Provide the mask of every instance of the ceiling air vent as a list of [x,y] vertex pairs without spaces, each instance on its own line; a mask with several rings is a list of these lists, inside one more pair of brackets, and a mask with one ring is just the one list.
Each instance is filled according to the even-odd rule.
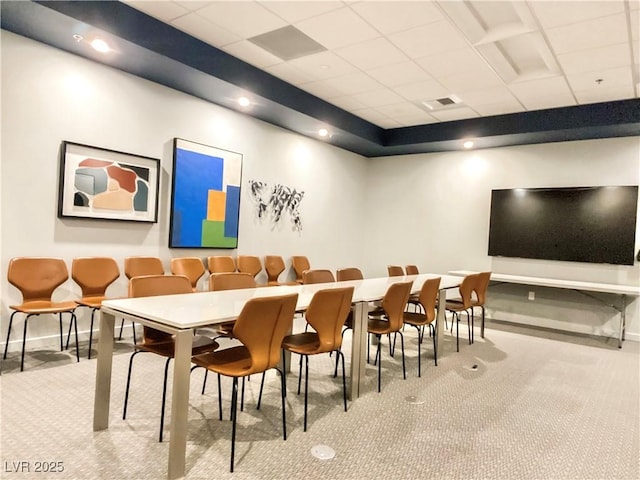
[[423,107],[426,107],[429,111],[440,110],[446,108],[452,108],[459,107],[463,106],[462,101],[460,98],[454,95],[449,95],[451,96],[420,102]]

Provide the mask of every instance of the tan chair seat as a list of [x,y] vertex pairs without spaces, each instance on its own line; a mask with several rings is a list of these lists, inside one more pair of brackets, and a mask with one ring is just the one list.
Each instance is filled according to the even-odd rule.
[[[175,341],[166,341],[164,342],[149,342],[136,345],[134,347],[138,350],[155,353],[162,356],[174,358],[175,354]],[[192,354],[196,355],[208,352],[219,347],[218,343],[205,336],[194,336],[192,340]]]
[[67,312],[74,309],[77,306],[75,301],[58,302],[54,302],[46,300],[37,300],[25,302],[19,305],[13,305],[8,308],[22,313],[41,314]]
[[305,332],[287,336],[283,341],[283,348],[297,354],[304,355],[312,355],[318,353],[321,349],[320,340],[319,335],[315,332]]
[[378,335],[386,334],[391,332],[390,322],[386,320],[379,318],[370,318],[368,321],[368,329],[369,333],[372,333]]
[[103,302],[106,298],[106,296],[102,295],[100,296],[92,296],[84,297],[74,301],[77,305],[93,308],[100,308]]

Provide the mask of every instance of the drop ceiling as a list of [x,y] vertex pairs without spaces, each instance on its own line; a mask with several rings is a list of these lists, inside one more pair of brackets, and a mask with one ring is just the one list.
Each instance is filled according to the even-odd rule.
[[[315,135],[319,127],[327,127],[332,135],[327,141],[367,156],[459,149],[464,138],[475,138],[478,147],[640,134],[640,0],[572,1],[364,1],[151,1],[101,2],[2,2],[2,27],[235,109],[308,136]],[[70,28],[88,37],[104,33],[116,46],[110,58],[96,56],[64,38]],[[234,104],[239,94],[247,96],[254,102],[246,111]]]

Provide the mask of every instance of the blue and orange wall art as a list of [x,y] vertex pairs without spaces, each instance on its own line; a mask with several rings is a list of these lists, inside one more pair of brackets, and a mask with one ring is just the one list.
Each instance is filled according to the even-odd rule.
[[169,246],[175,248],[237,248],[240,201],[240,193],[242,162],[242,154],[224,150],[177,138],[174,141],[174,156],[172,180],[172,196]]

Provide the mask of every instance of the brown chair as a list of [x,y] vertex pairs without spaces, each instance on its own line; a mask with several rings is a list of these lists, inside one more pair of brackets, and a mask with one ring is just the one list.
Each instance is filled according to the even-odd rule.
[[436,318],[436,307],[439,288],[441,277],[428,279],[424,282],[418,297],[421,308],[421,312],[404,312],[404,323],[415,327],[418,331],[418,377],[421,377],[421,347],[424,337],[424,328],[428,325],[433,342],[434,354],[434,362],[437,367],[436,331],[433,323]]
[[365,279],[362,272],[359,268],[351,267],[344,268],[336,270],[336,279],[339,283],[341,281],[360,280]]
[[302,284],[306,284],[327,283],[335,282],[335,278],[333,274],[330,270],[322,269],[315,269],[313,270],[304,270],[302,277]]
[[485,322],[485,313],[486,294],[490,282],[491,274],[490,270],[485,272],[480,272],[477,278],[475,292],[476,296],[475,300],[472,300],[472,307],[471,311],[473,316],[474,307],[480,307],[482,312],[481,323],[481,338],[484,338]]
[[208,256],[207,259],[207,263],[208,269],[210,273],[230,273],[236,271],[236,265],[234,260],[232,256]]
[[[209,291],[215,291],[254,288],[257,286],[254,277],[247,273],[235,272],[226,273],[211,274],[209,278]],[[235,320],[231,320],[217,325],[217,335],[227,337],[231,337]]]
[[306,256],[292,256],[292,266],[296,275],[296,283],[303,283],[303,272],[310,269],[310,262]]
[[[102,302],[106,297],[106,291],[109,286],[119,278],[120,272],[117,262],[113,258],[107,257],[82,257],[73,259],[71,275],[76,284],[80,286],[82,293],[82,297],[75,301],[79,307],[86,307],[91,309],[91,316],[89,334],[89,339],[88,358],[91,359],[94,318],[95,312],[101,309]],[[70,335],[70,330],[67,339],[67,348]]]
[[[123,421],[126,417],[133,360],[138,353],[145,352],[153,353],[166,358],[165,366],[161,409],[159,441],[163,440],[164,417],[166,398],[166,392],[169,362],[175,356],[175,340],[172,334],[145,326],[143,330],[143,337],[142,342],[134,346],[135,350],[130,358],[127,379],[123,411]],[[192,293],[191,283],[186,276],[170,275],[149,275],[132,277],[129,284],[129,296],[133,298],[152,296],[180,294]],[[192,354],[195,355],[210,352],[217,348],[218,344],[210,338],[203,336],[194,336],[192,340]]]
[[205,268],[201,259],[197,257],[180,257],[176,258],[172,258],[170,263],[171,273],[174,275],[182,275],[187,277],[191,283],[193,292],[198,291],[197,284],[200,279],[205,273]]
[[250,275],[255,278],[262,270],[262,265],[259,256],[243,255],[238,255],[236,260],[238,272],[245,273],[251,274]]
[[[126,277],[130,280],[135,277],[141,276],[158,275],[164,275],[164,268],[161,259],[157,257],[145,256],[133,256],[124,258],[124,272]],[[132,321],[132,327],[134,344],[137,343],[135,329],[135,323]],[[122,338],[124,319],[123,319],[120,326],[119,339]]]
[[264,257],[264,264],[268,279],[266,284],[270,286],[285,285],[295,285],[299,282],[280,282],[278,279],[281,274],[286,268],[284,260],[281,256],[270,255]]
[[462,311],[466,313],[468,326],[469,344],[473,343],[472,330],[473,330],[472,319],[470,315],[472,296],[477,280],[478,274],[470,274],[464,277],[459,287],[460,299],[447,300],[445,306],[446,310],[452,313],[452,322],[451,329],[453,329],[453,321],[456,325],[456,347],[458,353],[459,351],[459,315]]
[[13,319],[16,313],[25,313],[20,370],[24,370],[24,358],[27,328],[28,320],[33,316],[44,314],[58,314],[60,326],[60,349],[64,351],[63,340],[62,313],[67,313],[71,316],[70,325],[75,325],[76,349],[76,357],[79,362],[79,353],[76,317],[74,311],[77,305],[74,301],[54,302],[52,296],[55,290],[69,278],[67,267],[64,260],[58,258],[40,257],[19,257],[10,259],[7,276],[8,282],[14,286],[22,293],[22,303],[8,306],[13,312],[10,317],[3,359],[6,359]]
[[300,394],[300,386],[302,374],[302,359],[305,363],[305,380],[304,431],[307,430],[308,381],[308,356],[324,353],[337,352],[336,365],[341,358],[342,364],[342,370],[344,410],[347,411],[346,379],[344,361],[344,356],[340,349],[342,342],[341,330],[351,307],[354,287],[319,290],[315,293],[305,313],[306,320],[312,326],[315,331],[295,334],[285,337],[282,345],[284,349],[301,356],[299,368],[298,387],[298,394]]
[[398,276],[404,276],[405,274],[402,267],[398,265],[388,265],[387,267],[388,275],[389,277]]
[[275,367],[281,374],[281,390],[283,437],[286,441],[286,423],[285,396],[286,386],[285,371],[277,368],[280,361],[282,341],[292,327],[298,293],[279,296],[251,298],[244,306],[237,320],[233,330],[234,337],[241,342],[241,345],[201,355],[197,355],[192,358],[193,363],[217,374],[233,378],[231,409],[232,429],[230,467],[232,473],[234,468],[238,387],[238,379],[257,373],[263,373],[260,391],[260,398],[262,393],[265,372]]
[[385,312],[383,318],[377,317],[370,317],[368,321],[368,333],[376,336],[378,340],[377,347],[376,359],[378,366],[378,392],[381,392],[381,350],[380,348],[382,335],[399,334],[401,339],[403,370],[403,376],[406,380],[405,358],[404,351],[404,338],[401,330],[403,325],[404,313],[411,290],[413,282],[399,282],[389,286],[382,301],[382,308]]
[[406,265],[405,268],[406,275],[417,275],[419,274],[419,270],[417,266],[415,265]]

